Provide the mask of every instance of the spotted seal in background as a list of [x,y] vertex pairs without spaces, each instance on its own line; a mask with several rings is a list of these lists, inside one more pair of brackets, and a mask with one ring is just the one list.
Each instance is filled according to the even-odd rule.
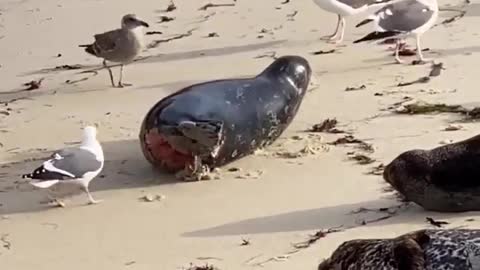
[[383,175],[384,179],[397,191],[408,200],[414,202],[427,210],[435,211],[448,212],[475,211],[480,210],[480,135],[468,139],[429,150],[413,150],[402,153],[389,164],[385,168]]
[[421,230],[408,233],[395,238],[373,239],[360,239],[347,241],[338,246],[331,256],[319,264],[317,270],[431,270],[469,270],[480,269],[480,230],[456,229],[446,229],[442,230]]
[[299,56],[284,56],[277,59],[258,75],[252,78],[216,80],[189,86],[161,100],[151,108],[144,118],[139,135],[142,149],[147,160],[155,166],[170,172],[183,172],[186,180],[198,180],[201,175],[213,168],[221,166],[250,154],[260,147],[268,145],[275,141],[289,125],[298,111],[308,87],[312,71],[307,60]]

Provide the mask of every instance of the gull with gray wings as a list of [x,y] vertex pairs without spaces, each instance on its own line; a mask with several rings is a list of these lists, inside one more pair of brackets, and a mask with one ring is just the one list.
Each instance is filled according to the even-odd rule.
[[[122,87],[130,85],[122,82],[123,72],[124,65],[125,65],[133,61],[139,54],[144,47],[144,34],[141,27],[149,27],[149,24],[137,18],[137,16],[133,14],[128,14],[123,16],[121,22],[121,28],[99,34],[94,35],[95,40],[92,44],[84,45],[79,45],[79,47],[85,47],[85,51],[90,54],[103,59],[103,65],[109,72],[111,83],[113,87]],[[107,61],[118,63],[120,63],[120,77],[117,85],[115,85],[112,72],[109,66],[107,66]]]
[[96,128],[92,126],[84,127],[82,144],[78,147],[68,148],[62,149],[53,153],[50,159],[45,161],[31,173],[22,175],[22,178],[31,179],[30,184],[39,188],[49,188],[59,183],[69,183],[78,185],[84,190],[88,197],[90,204],[101,202],[94,199],[90,193],[89,188],[89,183],[100,173],[103,168],[104,162],[104,157],[102,148],[96,137]]
[[374,21],[375,30],[362,38],[353,42],[356,43],[373,40],[380,40],[393,37],[396,38],[395,58],[397,63],[403,63],[399,56],[399,52],[402,42],[408,37],[413,37],[416,39],[417,55],[421,63],[429,60],[423,57],[420,39],[423,34],[433,26],[438,16],[438,4],[436,0],[404,0],[387,5],[365,20],[356,25],[356,28]]

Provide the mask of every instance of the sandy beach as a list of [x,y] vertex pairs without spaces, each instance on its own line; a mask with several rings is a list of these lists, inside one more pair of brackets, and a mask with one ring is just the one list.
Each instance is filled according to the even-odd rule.
[[[379,173],[369,173],[376,167],[387,164],[400,153],[415,148],[430,149],[446,142],[463,140],[480,133],[478,124],[453,113],[409,115],[394,113],[402,103],[419,101],[460,105],[471,108],[479,105],[478,80],[480,2],[474,1],[464,7],[462,1],[440,0],[439,7],[459,7],[468,11],[463,18],[450,23],[441,22],[458,14],[451,11],[440,12],[437,25],[425,34],[422,40],[426,56],[444,64],[442,74],[425,83],[397,86],[430,74],[430,65],[395,65],[389,45],[351,44],[370,31],[371,27],[354,28],[365,14],[348,18],[344,44],[327,44],[319,38],[334,31],[336,16],[320,9],[312,1],[238,0],[235,4],[198,10],[209,1],[175,0],[176,9],[165,13],[169,1],[59,0],[0,0],[0,167],[0,268],[8,270],[97,269],[168,270],[211,264],[220,269],[313,269],[343,241],[355,238],[390,237],[416,229],[433,227],[424,220],[428,217],[449,222],[445,227],[477,227],[480,223],[476,213],[445,214],[429,212],[413,204],[404,205],[384,190],[387,186]],[[143,116],[158,100],[190,84],[216,79],[254,76],[273,61],[272,57],[290,54],[306,57],[313,69],[311,87],[291,125],[275,143],[259,152],[221,168],[218,181],[182,182],[169,175],[154,170],[141,153],[138,135]],[[47,191],[35,189],[19,177],[33,169],[54,150],[80,142],[80,128],[88,124],[98,124],[98,137],[105,151],[105,168],[90,186],[94,197],[105,200],[99,205],[85,205],[85,195],[78,190],[60,189],[67,207],[57,208],[43,204]],[[149,46],[134,63],[125,67],[124,80],[134,86],[113,89],[99,59],[85,53],[78,45],[93,42],[93,34],[119,27],[121,16],[133,12],[151,25],[147,30],[162,32],[145,36]],[[306,132],[314,125],[333,118],[338,121],[337,128],[345,133]],[[327,234],[304,249],[293,244],[308,241],[313,233],[334,228],[343,231]],[[358,144],[330,144],[348,135],[363,141],[368,149]],[[22,84],[43,79],[38,89],[28,90]],[[350,158],[356,154],[372,158],[358,162]],[[161,16],[172,17],[171,21],[161,23]],[[231,4],[231,1],[215,0],[215,4]],[[444,130],[450,125],[459,126],[451,131]],[[334,49],[333,53],[313,53]],[[112,71],[118,77],[118,66]]]

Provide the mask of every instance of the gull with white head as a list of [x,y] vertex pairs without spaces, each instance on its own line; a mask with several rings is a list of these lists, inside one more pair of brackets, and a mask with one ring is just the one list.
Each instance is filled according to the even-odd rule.
[[395,58],[397,63],[404,63],[399,57],[399,52],[402,42],[408,37],[414,37],[416,40],[416,49],[419,62],[423,63],[430,60],[423,57],[420,40],[421,36],[433,26],[437,19],[439,10],[437,0],[404,0],[387,5],[365,20],[356,25],[357,28],[368,23],[374,22],[375,27],[374,31],[360,39],[353,42],[356,43],[372,40],[380,40],[388,38],[396,38]]
[[[123,71],[124,65],[133,61],[139,54],[144,47],[144,34],[141,28],[144,27],[149,27],[149,24],[141,20],[134,14],[127,14],[122,17],[121,24],[121,28],[99,34],[94,35],[95,40],[92,44],[84,45],[79,45],[79,47],[85,47],[85,51],[90,54],[103,59],[103,65],[109,72],[111,83],[113,87],[123,87],[129,85],[122,83]],[[107,61],[113,62],[121,64],[120,69],[120,77],[117,86],[115,85],[111,69],[107,65]]]
[[88,126],[84,128],[82,141],[80,147],[75,147],[62,149],[53,153],[50,159],[45,161],[31,173],[22,175],[22,178],[31,179],[30,184],[39,188],[49,188],[58,183],[63,183],[79,185],[87,195],[90,204],[95,204],[101,202],[94,199],[90,193],[89,188],[89,183],[102,171],[104,164],[104,156],[102,148],[96,137],[97,131],[94,126]]

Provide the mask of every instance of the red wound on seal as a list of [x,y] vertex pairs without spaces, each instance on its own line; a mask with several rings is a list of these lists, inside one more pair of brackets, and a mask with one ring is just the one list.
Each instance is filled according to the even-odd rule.
[[169,172],[176,172],[184,169],[188,163],[188,165],[193,164],[193,156],[184,154],[174,149],[162,135],[158,133],[156,129],[151,129],[146,132],[141,138],[142,142],[141,144],[144,151],[145,155],[150,163],[157,165],[161,167]]

